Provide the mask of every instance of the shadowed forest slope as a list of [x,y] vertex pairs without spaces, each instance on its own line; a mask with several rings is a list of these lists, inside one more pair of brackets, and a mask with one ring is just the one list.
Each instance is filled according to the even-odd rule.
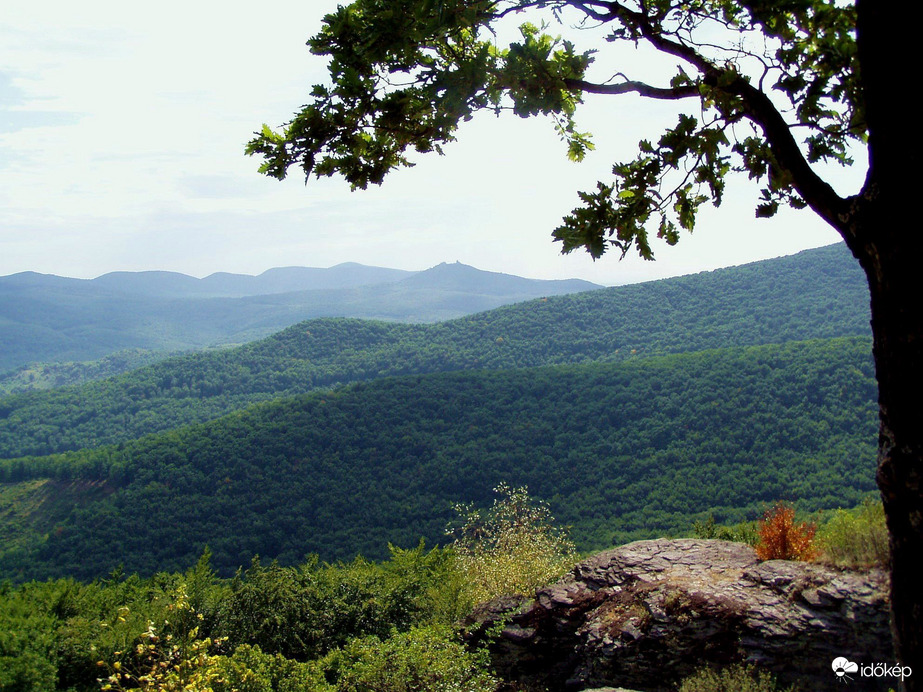
[[0,398],[0,458],[53,453],[131,440],[144,434],[214,418],[256,402],[388,376],[475,369],[502,369],[594,361],[621,361],[653,355],[820,338],[869,334],[868,288],[863,275],[843,245],[834,245],[779,259],[666,280],[536,300],[442,323],[414,325],[326,318],[298,324],[268,338],[241,347],[174,358],[112,379],[49,391],[24,393]]
[[[0,511],[0,515],[16,517],[16,527],[8,528],[2,575],[16,579],[64,575],[92,579],[120,565],[144,573],[188,567],[208,544],[216,567],[227,574],[256,554],[291,564],[313,551],[325,559],[346,558],[358,553],[377,559],[388,542],[408,547],[421,538],[438,542],[456,501],[486,503],[496,483],[527,484],[572,531],[581,549],[601,548],[615,541],[689,529],[692,519],[710,511],[719,522],[754,518],[765,504],[780,498],[800,500],[804,510],[854,505],[873,488],[877,393],[868,337],[857,337],[701,352],[619,362],[397,377],[257,405],[214,421],[95,450],[2,462],[3,491],[20,493]],[[72,493],[82,483],[89,493],[48,519],[32,493],[47,492],[38,479]]]

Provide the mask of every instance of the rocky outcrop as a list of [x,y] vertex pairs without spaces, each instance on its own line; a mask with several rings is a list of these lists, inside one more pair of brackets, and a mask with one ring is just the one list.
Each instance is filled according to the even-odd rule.
[[[844,689],[831,668],[832,659],[843,656],[855,662],[892,662],[886,577],[882,572],[862,573],[840,571],[815,564],[775,560],[760,563],[751,547],[725,541],[697,539],[636,541],[581,562],[557,584],[538,589],[534,597],[503,597],[482,605],[464,624],[471,643],[483,641],[501,631],[490,646],[495,670],[517,690],[579,690],[608,686],[650,691],[675,689],[676,683],[702,666],[747,662],[772,671],[783,683],[798,683],[802,690]],[[878,689],[871,680],[862,680],[861,689]]]

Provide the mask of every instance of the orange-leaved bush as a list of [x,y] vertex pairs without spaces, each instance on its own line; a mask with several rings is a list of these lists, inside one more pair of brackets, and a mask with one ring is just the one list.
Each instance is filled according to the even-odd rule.
[[817,555],[817,551],[814,545],[816,526],[812,523],[804,523],[796,524],[794,520],[795,512],[793,507],[779,501],[765,513],[758,526],[758,541],[756,547],[757,557],[761,560],[779,559],[812,561]]

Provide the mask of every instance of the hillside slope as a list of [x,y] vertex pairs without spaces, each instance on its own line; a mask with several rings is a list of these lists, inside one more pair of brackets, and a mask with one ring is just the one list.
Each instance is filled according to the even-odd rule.
[[[571,527],[581,549],[601,547],[612,541],[689,529],[693,517],[711,511],[720,522],[754,517],[764,504],[781,498],[801,501],[805,510],[854,505],[873,488],[877,393],[868,337],[719,350],[628,361],[501,371],[462,372],[393,378],[258,405],[214,421],[91,451],[0,463],[1,497],[16,497],[0,508],[0,529],[8,547],[0,557],[2,575],[16,579],[61,575],[90,579],[121,565],[128,571],[178,570],[193,564],[207,543],[213,552],[213,563],[226,574],[256,555],[292,564],[311,551],[328,560],[361,554],[378,558],[389,541],[403,546],[438,541],[455,502],[487,502],[496,483],[527,484],[534,495],[548,500],[558,520]],[[70,508],[40,500],[70,493]]]
[[[430,322],[464,315],[541,296],[598,288],[586,281],[548,281],[509,277],[498,283],[500,275],[468,267],[463,282],[438,267],[418,273],[343,265],[320,277],[309,269],[306,276],[296,268],[271,270],[249,282],[236,275],[214,275],[202,280],[170,272],[114,273],[90,281],[27,273],[0,277],[0,372],[38,361],[86,361],[124,349],[183,350],[252,341],[306,319],[324,316],[343,316],[417,322]],[[293,290],[292,286],[315,286],[319,288]]]
[[31,363],[0,374],[0,397],[24,392],[48,390],[71,385],[77,385],[116,376],[184,353],[182,352],[154,351],[143,349],[127,349],[114,352],[100,359],[89,361],[82,361]]
[[336,319],[320,320],[299,324],[264,340],[237,348],[171,359],[116,378],[78,387],[0,397],[0,458],[51,453],[130,440],[144,434],[216,417],[254,402],[393,375],[490,368],[513,368],[599,360],[618,361],[652,355],[830,337],[869,334],[868,289],[863,275],[844,245],[835,245],[784,258],[666,280],[536,300],[442,323],[415,325]]

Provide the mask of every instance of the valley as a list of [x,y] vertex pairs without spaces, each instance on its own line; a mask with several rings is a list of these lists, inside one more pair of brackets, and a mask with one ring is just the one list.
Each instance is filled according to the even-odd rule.
[[[550,505],[584,552],[639,537],[684,533],[707,515],[730,523],[756,517],[767,502],[788,498],[805,511],[857,505],[873,488],[876,395],[862,277],[841,245],[789,257],[675,279],[540,299],[445,322],[412,325],[334,318],[306,322],[242,347],[179,356],[98,382],[0,398],[0,525],[6,537],[0,562],[3,576],[17,580],[69,575],[90,580],[120,566],[143,574],[185,568],[208,546],[217,570],[228,575],[256,554],[293,565],[310,552],[325,560],[383,556],[387,544],[439,543],[455,502],[485,503],[496,484],[524,485]],[[47,502],[51,488],[68,501]]]

